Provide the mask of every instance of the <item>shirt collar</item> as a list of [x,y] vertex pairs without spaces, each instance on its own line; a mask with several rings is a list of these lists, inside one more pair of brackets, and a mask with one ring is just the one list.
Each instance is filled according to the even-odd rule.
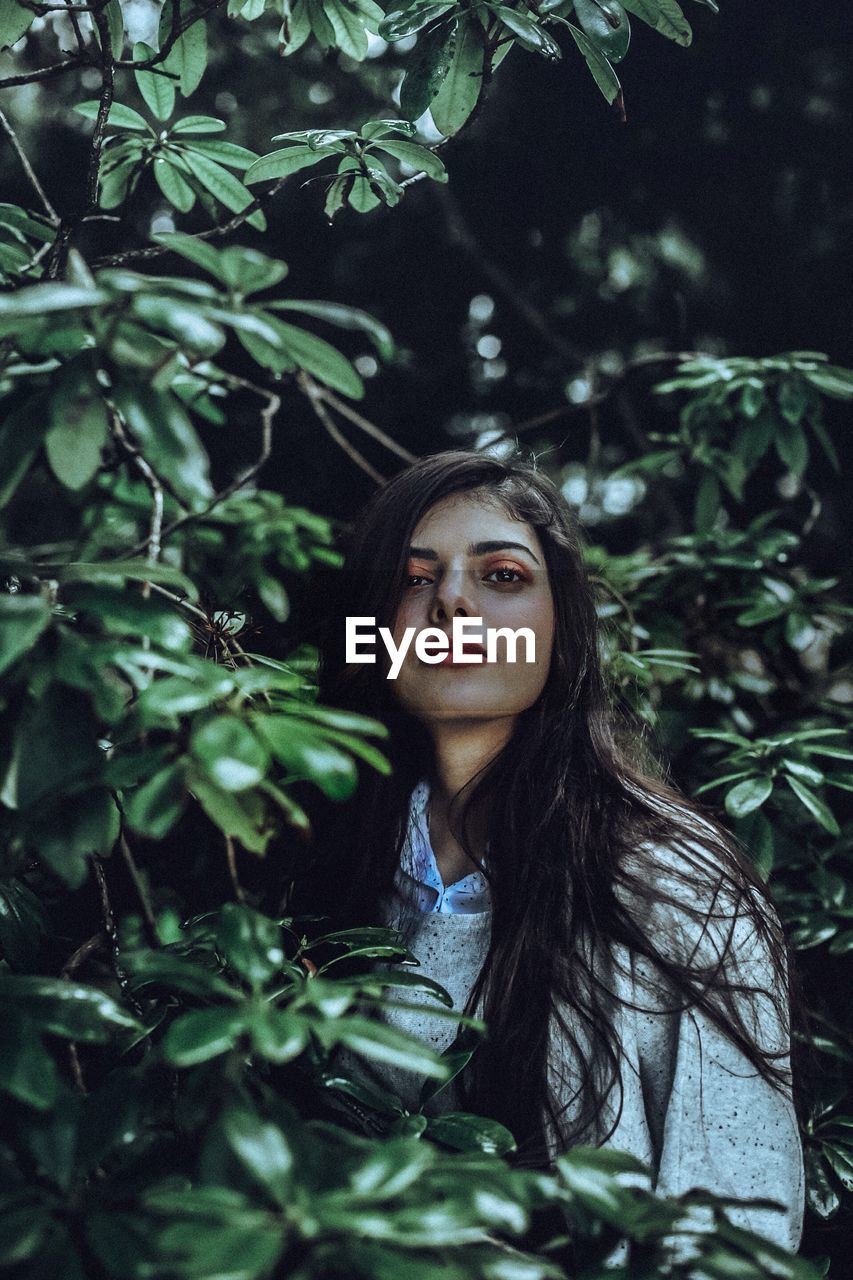
[[397,885],[416,901],[419,910],[453,914],[470,914],[488,911],[491,903],[488,881],[482,873],[475,871],[448,886],[444,885],[429,838],[427,808],[430,792],[429,782],[425,778],[415,786],[410,799],[408,827],[403,847]]

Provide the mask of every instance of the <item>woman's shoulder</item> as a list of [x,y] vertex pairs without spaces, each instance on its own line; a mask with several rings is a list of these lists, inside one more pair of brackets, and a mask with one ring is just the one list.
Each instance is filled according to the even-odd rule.
[[618,902],[661,954],[675,962],[698,970],[721,966],[747,966],[766,957],[770,939],[782,940],[777,913],[768,897],[745,869],[722,829],[692,809],[683,807],[667,836],[636,841],[621,859],[615,886]]

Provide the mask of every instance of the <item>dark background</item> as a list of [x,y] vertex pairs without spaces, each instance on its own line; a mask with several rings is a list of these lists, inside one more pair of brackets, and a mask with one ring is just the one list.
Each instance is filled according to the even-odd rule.
[[[853,364],[850,308],[853,243],[851,88],[853,52],[848,7],[834,0],[811,3],[725,0],[720,15],[687,0],[694,45],[684,50],[632,18],[632,45],[620,66],[628,123],[604,102],[571,40],[561,40],[564,60],[553,64],[516,46],[500,67],[475,123],[442,150],[450,173],[449,188],[425,180],[410,187],[400,205],[363,216],[345,209],[330,227],[322,211],[324,183],[306,173],[295,175],[272,204],[268,234],[242,228],[238,237],[288,261],[292,295],[350,301],[387,323],[400,346],[396,361],[369,379],[364,413],[417,455],[454,443],[471,445],[487,430],[515,432],[560,476],[571,461],[590,458],[590,416],[571,402],[609,390],[594,423],[605,466],[623,459],[622,438],[673,425],[671,409],[646,394],[673,366],[625,363],[654,351],[701,350],[722,354],[765,355],[797,348],[825,351],[835,363]],[[179,113],[210,112],[228,120],[228,138],[265,153],[275,132],[309,127],[353,127],[374,116],[396,115],[391,96],[406,58],[396,45],[359,65],[310,44],[288,60],[276,57],[277,18],[271,11],[253,25],[216,13],[210,21],[212,61],[201,87]],[[304,399],[294,392],[286,401],[266,482],[301,504],[347,520],[375,488],[322,429]],[[90,125],[68,109],[97,91],[98,73],[91,70],[9,93],[6,100],[31,156],[59,210],[77,203]],[[121,228],[94,223],[80,246],[88,259],[146,241],[153,219],[167,207],[150,177],[142,183]],[[252,454],[257,435],[246,408],[246,424],[233,423],[212,448],[225,470]],[[383,475],[401,463],[349,426],[345,431]],[[59,51],[49,31],[13,61],[40,65]],[[5,198],[29,202],[30,194],[9,155],[4,166]],[[145,110],[129,72],[121,72],[116,99]],[[501,340],[497,363],[479,357],[475,344],[485,334]],[[469,303],[482,294],[494,303],[491,318],[471,320]],[[340,341],[353,356],[370,354],[368,341],[346,334]],[[829,473],[828,541],[839,537]],[[180,224],[189,231],[210,225],[196,212]],[[556,414],[542,429],[525,424],[551,410]],[[176,260],[165,259],[148,269],[175,270]]]

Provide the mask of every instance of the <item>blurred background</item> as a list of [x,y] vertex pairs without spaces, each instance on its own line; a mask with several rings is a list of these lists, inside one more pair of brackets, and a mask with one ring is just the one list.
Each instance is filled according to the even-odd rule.
[[[442,149],[451,183],[413,183],[398,206],[362,215],[345,208],[330,226],[322,211],[323,183],[295,174],[271,205],[268,234],[241,228],[239,243],[255,243],[290,263],[290,293],[357,304],[384,320],[399,344],[395,361],[382,367],[367,341],[352,336],[346,348],[369,385],[363,413],[416,455],[453,445],[503,445],[516,437],[540,456],[597,537],[612,519],[627,547],[637,538],[633,509],[642,523],[644,488],[640,477],[606,479],[623,456],[624,442],[673,425],[674,407],[648,393],[674,366],[647,358],[655,354],[697,350],[722,354],[767,355],[791,349],[823,350],[835,364],[853,364],[850,310],[853,239],[851,89],[853,50],[847,6],[831,0],[804,3],[726,0],[719,15],[696,3],[686,6],[695,38],[686,51],[633,20],[631,48],[618,69],[625,96],[627,122],[603,100],[571,40],[557,64],[515,47],[501,66],[475,123]],[[220,14],[211,19],[211,65],[188,110],[213,113],[229,122],[226,137],[264,154],[274,133],[303,128],[356,127],[370,117],[391,115],[411,38],[390,46],[376,37],[363,64],[310,43],[288,59],[277,57],[277,15],[250,24]],[[282,416],[265,482],[295,502],[347,520],[376,487],[321,428],[304,398],[294,392]],[[9,90],[7,108],[57,207],[75,191],[91,125],[68,109],[97,90],[99,74],[90,69],[52,81]],[[148,174],[121,226],[94,224],[84,249],[89,260],[174,225],[166,203]],[[73,46],[65,16],[51,15],[21,56],[1,55],[4,72]],[[829,556],[841,535],[840,484],[827,465],[816,552]],[[255,449],[255,426],[209,441],[224,468]],[[156,31],[159,4],[133,0],[123,7],[126,25],[137,39]],[[381,474],[392,474],[401,461],[356,430],[352,440]],[[6,156],[4,199],[30,201],[23,177]],[[123,73],[118,99],[144,110],[130,74]],[[208,225],[202,212],[181,221],[187,231]],[[436,141],[428,118],[422,118],[423,140]]]

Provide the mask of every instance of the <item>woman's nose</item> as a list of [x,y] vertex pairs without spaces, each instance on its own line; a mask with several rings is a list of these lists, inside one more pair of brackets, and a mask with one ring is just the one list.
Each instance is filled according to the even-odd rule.
[[431,604],[429,614],[431,623],[439,625],[457,616],[466,617],[476,616],[476,609],[465,574],[461,571],[449,571],[442,576],[436,588]]

